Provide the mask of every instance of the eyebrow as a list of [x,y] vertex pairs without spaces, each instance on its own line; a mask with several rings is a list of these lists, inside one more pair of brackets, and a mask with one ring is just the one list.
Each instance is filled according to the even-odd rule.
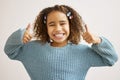
[[[56,22],[52,21],[48,23],[49,24],[47,25],[52,24]],[[61,20],[58,22],[68,22],[65,20]]]
[[60,20],[62,21],[58,21],[61,22],[68,22],[65,20]]

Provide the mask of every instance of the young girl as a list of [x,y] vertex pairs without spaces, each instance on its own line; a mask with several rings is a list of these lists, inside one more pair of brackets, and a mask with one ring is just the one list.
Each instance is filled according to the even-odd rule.
[[[7,41],[5,47],[5,52],[8,56],[8,57],[12,59],[21,61],[25,67],[31,79],[32,80],[85,80],[85,78],[86,74],[90,67],[107,66],[111,66],[116,62],[118,58],[116,54],[115,50],[112,45],[106,38],[102,37],[96,36],[90,33],[86,25],[83,26],[83,22],[80,15],[73,9],[71,7],[64,5],[54,5],[56,6],[46,8],[41,11],[37,17],[35,21],[34,28],[35,36],[38,40],[30,41],[32,39],[32,35],[30,33],[30,26],[29,24],[25,30],[23,30],[19,29],[10,36]],[[91,48],[87,45],[80,44],[81,37],[88,43],[92,43]]]

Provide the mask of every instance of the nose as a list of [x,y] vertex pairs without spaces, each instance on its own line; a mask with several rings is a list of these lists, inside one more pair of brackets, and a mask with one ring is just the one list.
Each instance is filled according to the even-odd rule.
[[58,31],[62,30],[62,28],[59,24],[57,25],[56,26],[56,31]]

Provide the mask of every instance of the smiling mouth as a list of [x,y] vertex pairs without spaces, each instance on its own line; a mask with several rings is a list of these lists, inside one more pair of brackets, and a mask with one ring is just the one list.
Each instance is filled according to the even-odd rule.
[[57,33],[59,34],[54,34],[54,37],[58,39],[60,39],[64,37],[64,33]]

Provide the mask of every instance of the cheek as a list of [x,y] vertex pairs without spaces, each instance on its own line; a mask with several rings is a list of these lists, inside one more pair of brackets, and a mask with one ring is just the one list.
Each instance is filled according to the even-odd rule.
[[48,35],[50,36],[50,34],[52,34],[53,29],[49,28],[47,28]]
[[70,30],[69,26],[65,28],[67,29],[66,30],[68,34],[70,34]]

